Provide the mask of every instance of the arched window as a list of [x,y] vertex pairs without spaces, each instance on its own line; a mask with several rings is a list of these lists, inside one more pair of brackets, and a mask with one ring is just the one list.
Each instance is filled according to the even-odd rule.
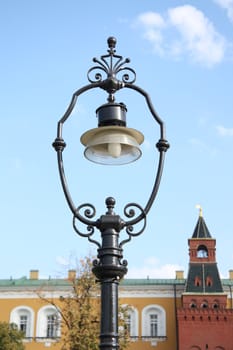
[[138,310],[136,308],[132,307],[131,306],[127,312],[127,318],[126,322],[128,330],[130,337],[138,337]]
[[213,308],[216,309],[220,308],[219,307],[219,301],[218,300],[214,300],[213,304]]
[[200,277],[198,276],[196,276],[195,279],[194,283],[196,287],[202,286],[201,285],[202,283],[200,282],[202,282]]
[[201,305],[202,308],[208,308],[208,301],[206,300],[204,300]]
[[200,258],[207,258],[208,256],[208,250],[205,245],[200,245],[197,250],[197,257]]
[[55,339],[59,337],[60,337],[60,315],[58,311],[55,307],[51,306],[45,306],[40,309],[38,313],[36,338],[47,339]]
[[157,305],[147,305],[142,311],[142,336],[147,337],[155,337],[153,338],[159,337],[166,336],[166,315],[165,311],[161,306]]
[[212,277],[208,276],[206,278],[206,285],[207,287],[211,287],[213,285],[213,281]]
[[191,299],[190,308],[194,308],[192,309],[197,308],[197,305],[196,300],[193,299],[192,301]]
[[13,323],[17,325],[17,328],[23,332],[25,336],[25,338],[32,338],[33,336],[34,322],[34,311],[30,308],[26,306],[19,306],[12,310],[11,314],[10,315],[10,323]]
[[[122,305],[123,309],[125,308],[125,311],[123,315],[122,313],[122,318],[124,318],[126,328],[129,335],[131,337],[136,339],[138,336],[138,310],[135,308],[131,306],[130,307],[127,305]],[[124,333],[124,330],[123,329],[119,329],[119,334],[122,330]],[[121,315],[120,316],[121,318]]]

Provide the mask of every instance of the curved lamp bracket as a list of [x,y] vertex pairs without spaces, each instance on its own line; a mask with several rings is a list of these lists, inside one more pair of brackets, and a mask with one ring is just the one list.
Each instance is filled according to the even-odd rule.
[[[89,241],[100,247],[100,244],[92,238],[96,227],[100,230],[100,219],[94,220],[96,212],[95,207],[88,203],[82,204],[77,208],[72,199],[66,179],[62,154],[66,144],[62,137],[63,125],[69,118],[77,102],[79,96],[91,89],[100,88],[108,92],[108,102],[114,102],[115,98],[114,94],[119,90],[123,88],[128,88],[137,92],[145,98],[148,107],[155,121],[159,124],[160,130],[160,138],[156,145],[159,152],[159,160],[152,191],[147,203],[144,208],[135,203],[130,203],[125,206],[124,211],[124,215],[128,220],[125,221],[121,219],[119,230],[124,228],[128,235],[128,239],[124,240],[120,243],[121,248],[126,243],[130,241],[132,237],[140,235],[144,230],[146,226],[146,217],[154,201],[158,191],[163,170],[165,154],[169,146],[165,138],[165,127],[163,122],[156,112],[154,108],[148,93],[138,86],[134,85],[136,78],[136,73],[132,68],[123,66],[131,61],[128,58],[124,59],[120,56],[115,54],[116,39],[111,36],[108,40],[109,49],[107,55],[103,55],[100,59],[94,58],[93,61],[98,64],[88,70],[87,76],[90,83],[76,91],[73,95],[70,103],[65,113],[58,123],[57,128],[57,136],[53,144],[57,154],[58,167],[63,190],[69,207],[73,214],[73,225],[74,229],[80,236],[87,237]],[[77,227],[77,221],[83,223],[88,228],[86,233],[81,232]],[[136,233],[134,231],[134,225],[143,222],[142,228]],[[124,72],[121,80],[117,79],[118,74]],[[116,216],[111,209],[108,211],[108,215]],[[91,76],[94,71],[97,71],[93,79]],[[103,79],[103,73],[106,73],[106,79]],[[136,215],[135,207],[140,212]],[[107,199],[106,202],[108,208]]]

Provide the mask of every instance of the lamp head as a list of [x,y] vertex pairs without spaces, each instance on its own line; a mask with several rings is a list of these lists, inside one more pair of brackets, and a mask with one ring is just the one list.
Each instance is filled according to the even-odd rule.
[[98,119],[98,128],[92,129],[84,133],[81,137],[81,143],[86,147],[84,153],[85,157],[89,160],[96,163],[108,165],[123,165],[137,160],[141,155],[141,151],[139,146],[144,140],[144,135],[137,130],[126,127],[126,114],[127,110],[125,105],[122,103],[107,103],[99,107],[96,111]]

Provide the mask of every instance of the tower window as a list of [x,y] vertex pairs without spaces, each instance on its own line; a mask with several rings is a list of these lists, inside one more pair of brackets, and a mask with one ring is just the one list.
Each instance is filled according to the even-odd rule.
[[211,287],[213,285],[213,281],[211,277],[209,276],[207,276],[206,281],[206,286]]
[[207,258],[208,256],[208,250],[205,245],[200,245],[197,250],[197,257],[200,258]]
[[219,301],[218,300],[214,300],[213,307],[214,309],[218,309],[219,307]]
[[201,279],[198,275],[197,277],[196,275],[194,283],[196,287],[202,286],[201,285]]
[[192,308],[193,309],[197,307],[197,305],[195,300],[192,300],[190,304],[190,308]]
[[202,308],[208,308],[208,302],[206,301],[204,301],[201,305]]

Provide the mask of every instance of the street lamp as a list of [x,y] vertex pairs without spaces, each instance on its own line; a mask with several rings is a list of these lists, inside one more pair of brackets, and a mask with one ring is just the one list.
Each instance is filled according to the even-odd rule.
[[[86,238],[98,247],[97,259],[93,261],[93,272],[101,285],[101,313],[100,350],[109,350],[118,349],[118,288],[119,282],[127,272],[127,261],[123,259],[123,246],[136,236],[140,235],[146,227],[146,217],[155,199],[159,186],[162,173],[165,153],[170,146],[165,138],[165,131],[164,124],[157,114],[147,93],[135,84],[136,74],[134,70],[126,65],[131,61],[115,53],[116,40],[114,37],[108,37],[108,54],[102,55],[100,59],[94,58],[95,65],[89,69],[87,76],[89,84],[81,88],[74,93],[70,103],[63,117],[58,121],[57,136],[53,144],[57,154],[58,165],[61,182],[68,205],[73,214],[73,229],[81,236]],[[87,202],[76,207],[71,197],[66,179],[62,154],[66,144],[62,136],[63,126],[71,114],[79,96],[87,91],[96,88],[104,89],[108,94],[107,102],[95,110],[98,118],[98,127],[85,132],[81,137],[81,143],[86,147],[84,153],[85,157],[93,162],[110,165],[119,165],[133,162],[141,156],[140,146],[145,138],[141,132],[127,127],[126,119],[127,105],[115,102],[115,92],[126,88],[134,90],[145,98],[149,111],[160,129],[160,138],[156,145],[159,152],[159,160],[153,188],[145,208],[135,203],[128,203],[123,210],[126,220],[114,213],[115,199],[109,196],[106,200],[107,213],[94,220],[96,213],[95,207]],[[86,233],[81,232],[76,225],[78,221],[86,226]],[[97,241],[93,236],[96,228],[101,234],[101,240]],[[142,221],[142,228],[134,233],[134,226]],[[121,239],[120,234],[123,229],[127,235],[126,239]],[[122,77],[118,80],[119,73],[123,73]],[[90,77],[95,72],[94,78]]]

